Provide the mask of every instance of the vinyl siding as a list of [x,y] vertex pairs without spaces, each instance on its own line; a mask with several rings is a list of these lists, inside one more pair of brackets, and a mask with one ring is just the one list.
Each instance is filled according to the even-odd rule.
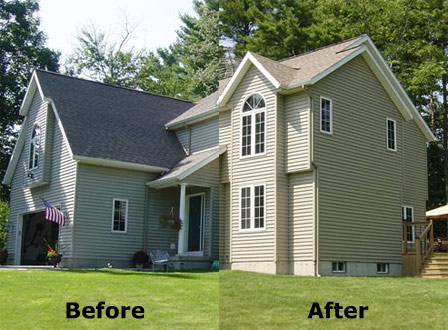
[[[173,256],[177,254],[178,250],[178,231],[176,230],[165,228],[161,228],[159,224],[159,217],[163,215],[169,215],[172,207],[175,215],[179,216],[179,203],[180,189],[176,187],[157,190],[153,189],[148,189],[148,216],[147,239],[147,243],[148,251],[159,249],[167,251]],[[171,243],[175,243],[175,249],[171,249]]]
[[286,167],[286,172],[291,172],[298,171],[310,168],[310,138],[309,119],[310,115],[309,104],[309,98],[307,93],[302,92],[285,96],[285,102],[286,136],[285,145],[287,151],[285,155]]
[[[253,65],[239,84],[230,101],[232,109],[232,130],[231,145],[228,152],[229,156],[231,187],[231,224],[232,228],[231,241],[231,263],[243,262],[274,261],[275,257],[275,223],[276,219],[275,202],[275,175],[274,171],[275,155],[275,146],[276,96],[274,88],[270,83]],[[252,94],[257,92],[264,96],[267,108],[266,117],[266,154],[247,158],[240,158],[241,129],[241,110],[245,99]],[[266,229],[262,231],[240,231],[240,188],[245,185],[264,182],[266,186],[266,210],[265,215]]]
[[[125,262],[130,262],[134,253],[143,248],[145,212],[145,184],[152,179],[154,175],[143,172],[109,168],[84,164],[79,164],[76,197],[76,218],[74,235],[75,257],[81,259],[86,258]],[[128,214],[127,233],[112,232],[113,198],[128,200]]]
[[[182,128],[175,131],[177,138],[184,148],[192,153],[203,150],[218,146],[219,141],[218,140],[219,126],[218,117],[213,117],[213,118],[202,121],[192,125],[188,127]],[[191,141],[191,151],[190,148],[190,139]]]
[[288,178],[286,174],[286,165],[287,149],[285,148],[288,138],[286,131],[287,122],[285,110],[286,108],[285,104],[286,98],[281,95],[277,95],[276,128],[276,138],[275,142],[276,158],[275,168],[276,176],[275,184],[276,200],[276,216],[275,220],[276,224],[276,261],[281,262],[289,262],[289,241],[288,226],[289,222],[288,215]]
[[[231,143],[231,111],[222,111],[219,116],[219,146],[226,146],[229,150]],[[220,169],[219,173],[220,177],[220,182],[229,182],[230,178],[229,177],[229,166],[228,151],[220,156]]]
[[[187,194],[205,192],[205,212],[204,235],[204,256],[210,256],[215,259],[218,259],[219,255],[219,160],[216,159],[196,172],[185,178],[184,181],[193,186],[187,189]],[[199,187],[194,187],[195,185]]]
[[[15,252],[17,229],[17,220],[21,214],[43,210],[42,197],[55,206],[60,206],[66,215],[66,225],[61,229],[59,243],[64,252],[65,257],[72,257],[72,236],[74,212],[74,203],[76,172],[76,163],[72,160],[69,148],[64,140],[63,135],[55,119],[52,108],[42,101],[38,93],[36,92],[23,128],[26,135],[25,142],[11,183],[10,206],[10,221],[8,235],[9,262],[12,264]],[[45,156],[45,164],[40,163],[39,170],[45,168],[46,174],[49,184],[31,189],[24,186],[31,183],[27,177],[29,146],[29,139],[35,122],[40,125],[42,133],[41,143],[43,147],[41,153],[40,162],[43,162]],[[43,172],[39,172],[34,178],[40,178]]]
[[315,195],[314,172],[309,172],[293,174],[289,176],[289,213],[290,225],[289,229],[290,241],[289,250],[292,261],[313,261],[314,233],[314,207]]
[[[319,252],[319,259],[325,261],[331,260],[401,262],[402,238],[401,206],[403,201],[404,181],[403,163],[404,159],[404,123],[400,114],[362,57],[360,55],[316,84],[311,90],[313,100],[314,130],[314,162],[318,168]],[[331,98],[333,102],[333,135],[320,132],[320,104],[319,99],[321,95]],[[386,116],[397,121],[397,152],[386,150]],[[425,150],[423,144],[417,143],[415,147],[409,144],[412,151],[421,156]],[[418,168],[415,173],[418,177],[419,182],[424,181],[425,172]],[[423,196],[417,197],[420,206],[425,202]],[[419,157],[419,165],[423,161]],[[416,190],[421,189],[420,184]]]
[[229,262],[230,258],[230,197],[229,193],[230,193],[229,183],[220,184],[219,212],[219,259],[221,264]]
[[426,204],[428,184],[427,181],[427,155],[426,142],[419,130],[414,121],[403,123],[403,143],[404,155],[403,200],[402,205],[411,206],[414,208],[414,221],[426,221]]

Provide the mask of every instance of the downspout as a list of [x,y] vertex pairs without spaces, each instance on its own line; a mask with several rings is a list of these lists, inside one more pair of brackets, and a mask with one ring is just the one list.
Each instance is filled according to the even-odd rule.
[[313,246],[314,266],[315,276],[320,278],[319,267],[319,256],[318,258],[319,250],[319,226],[318,189],[318,184],[319,180],[318,169],[317,165],[314,162],[314,122],[313,99],[311,95],[309,95],[310,115],[309,123],[310,127],[310,167],[314,169],[314,229],[314,248]]

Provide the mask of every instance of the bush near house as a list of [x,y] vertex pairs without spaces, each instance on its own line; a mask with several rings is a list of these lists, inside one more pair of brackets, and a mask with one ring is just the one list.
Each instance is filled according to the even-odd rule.
[[8,203],[5,202],[0,200],[0,251],[6,249],[7,239],[7,234],[6,227],[8,219],[9,213],[9,207]]

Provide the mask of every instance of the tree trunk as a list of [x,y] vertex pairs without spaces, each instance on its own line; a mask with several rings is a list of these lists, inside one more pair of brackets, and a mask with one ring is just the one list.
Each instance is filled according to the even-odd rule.
[[443,109],[443,139],[444,161],[444,165],[445,193],[445,197],[448,198],[448,185],[447,181],[448,177],[448,115],[447,92],[447,76],[443,74],[442,79],[442,87]]

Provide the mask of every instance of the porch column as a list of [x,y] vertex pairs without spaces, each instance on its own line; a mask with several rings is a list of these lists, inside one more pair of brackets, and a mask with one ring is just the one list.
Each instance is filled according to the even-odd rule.
[[187,184],[183,183],[180,186],[180,193],[179,214],[179,218],[181,219],[182,223],[182,227],[179,231],[178,240],[178,255],[182,255],[184,253],[185,239],[185,216],[186,188]]

